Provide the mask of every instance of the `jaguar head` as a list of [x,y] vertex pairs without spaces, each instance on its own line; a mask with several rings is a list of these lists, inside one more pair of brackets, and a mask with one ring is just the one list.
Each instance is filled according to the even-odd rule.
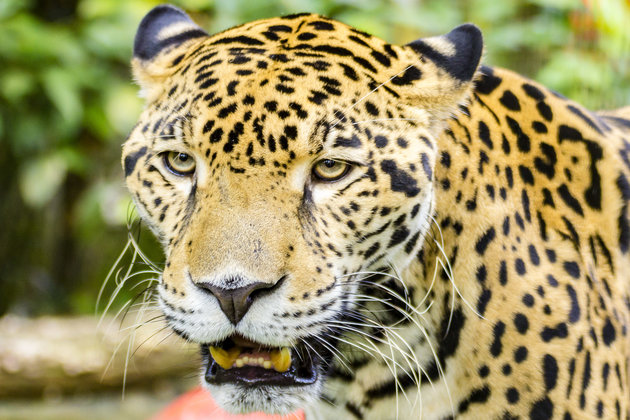
[[356,357],[342,352],[343,344],[352,344],[347,335],[360,323],[371,273],[388,274],[393,267],[402,272],[417,256],[431,222],[437,134],[443,130],[445,120],[467,99],[482,51],[481,34],[473,25],[464,25],[443,36],[418,40],[403,46],[392,45],[336,21],[316,15],[302,14],[253,22],[210,36],[180,10],[170,6],[157,6],[141,22],[134,42],[133,72],[147,105],[125,144],[122,161],[128,187],[142,217],[163,244],[166,261],[159,285],[159,302],[171,327],[181,336],[200,345],[204,363],[202,381],[223,408],[236,413],[259,411],[284,414],[318,401],[327,377],[338,360]]

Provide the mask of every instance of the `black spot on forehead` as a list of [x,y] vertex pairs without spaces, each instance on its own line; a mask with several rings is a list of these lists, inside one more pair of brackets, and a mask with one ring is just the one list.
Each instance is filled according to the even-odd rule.
[[237,36],[231,37],[226,37],[215,40],[210,45],[231,44],[257,45],[262,45],[266,44],[262,41],[252,37],[241,35]]
[[297,39],[303,41],[307,41],[313,39],[317,37],[317,35],[309,32],[303,32],[298,35]]
[[304,62],[304,65],[310,67],[314,68],[315,70],[322,71],[326,71],[331,65],[331,64],[325,61],[321,60],[316,60],[314,61]]
[[230,59],[229,58],[229,63],[238,65],[240,64],[244,64],[249,62],[253,59],[248,56],[242,54],[238,54],[238,55]]
[[268,31],[275,32],[292,32],[293,28],[287,25],[272,25],[267,28]]
[[352,41],[362,46],[366,47],[370,47],[369,44],[362,39],[355,35],[350,35],[348,38]]
[[272,60],[276,62],[280,62],[285,63],[289,62],[292,60],[285,54],[270,54],[269,57]]
[[320,20],[316,21],[314,21],[307,24],[309,26],[313,28],[318,31],[334,31],[335,27],[332,23]]
[[313,14],[306,12],[302,12],[304,13],[297,13],[285,15],[281,17],[281,19],[292,20],[299,19],[297,18],[303,17],[310,16]]
[[370,53],[371,56],[382,65],[385,67],[389,67],[391,64],[391,60],[384,54],[378,51],[374,50],[373,49]]
[[348,65],[343,63],[339,63],[339,64],[342,68],[345,76],[350,79],[354,81],[358,81],[359,79],[358,75],[352,67]]

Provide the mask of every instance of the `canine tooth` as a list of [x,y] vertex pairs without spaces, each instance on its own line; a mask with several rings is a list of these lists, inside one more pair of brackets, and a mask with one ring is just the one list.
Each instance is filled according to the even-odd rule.
[[241,349],[237,347],[235,347],[229,350],[225,350],[221,348],[210,346],[209,349],[212,356],[215,361],[224,369],[230,369],[240,353]]
[[271,361],[264,361],[262,364],[265,369],[271,369],[273,365]]
[[239,359],[235,361],[235,364],[237,368],[239,368],[243,367],[245,363],[244,363],[243,359]]
[[278,372],[284,372],[288,370],[291,364],[291,357],[290,348],[284,347],[279,350],[274,350],[270,353],[270,357],[273,364],[273,368]]

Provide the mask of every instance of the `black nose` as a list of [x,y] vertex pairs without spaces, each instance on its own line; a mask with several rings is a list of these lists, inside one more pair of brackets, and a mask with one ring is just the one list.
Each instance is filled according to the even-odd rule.
[[235,325],[242,319],[250,307],[254,300],[261,293],[254,293],[262,289],[270,290],[277,287],[282,281],[275,283],[255,282],[239,288],[228,289],[208,283],[198,283],[197,286],[206,290],[213,294],[218,300],[222,310],[230,321]]

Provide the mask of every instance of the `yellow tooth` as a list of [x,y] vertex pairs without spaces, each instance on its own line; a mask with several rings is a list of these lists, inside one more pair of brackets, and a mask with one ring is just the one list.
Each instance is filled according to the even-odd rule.
[[244,361],[241,359],[237,359],[239,360],[236,360],[235,364],[237,368],[240,368],[244,366]]
[[210,352],[214,360],[224,369],[228,369],[231,367],[232,363],[229,356],[227,351],[223,349],[210,346]]
[[270,359],[274,367],[279,363],[280,355],[280,351],[275,349],[270,351]]
[[265,369],[271,369],[273,366],[272,362],[270,361],[264,361],[262,364]]
[[217,347],[210,346],[210,352],[214,360],[224,369],[230,369],[239,355],[242,350],[238,347],[234,347],[229,350],[225,350]]
[[279,350],[274,350],[270,353],[270,357],[273,364],[273,368],[278,372],[284,372],[288,370],[291,364],[291,359],[290,348],[284,347]]

